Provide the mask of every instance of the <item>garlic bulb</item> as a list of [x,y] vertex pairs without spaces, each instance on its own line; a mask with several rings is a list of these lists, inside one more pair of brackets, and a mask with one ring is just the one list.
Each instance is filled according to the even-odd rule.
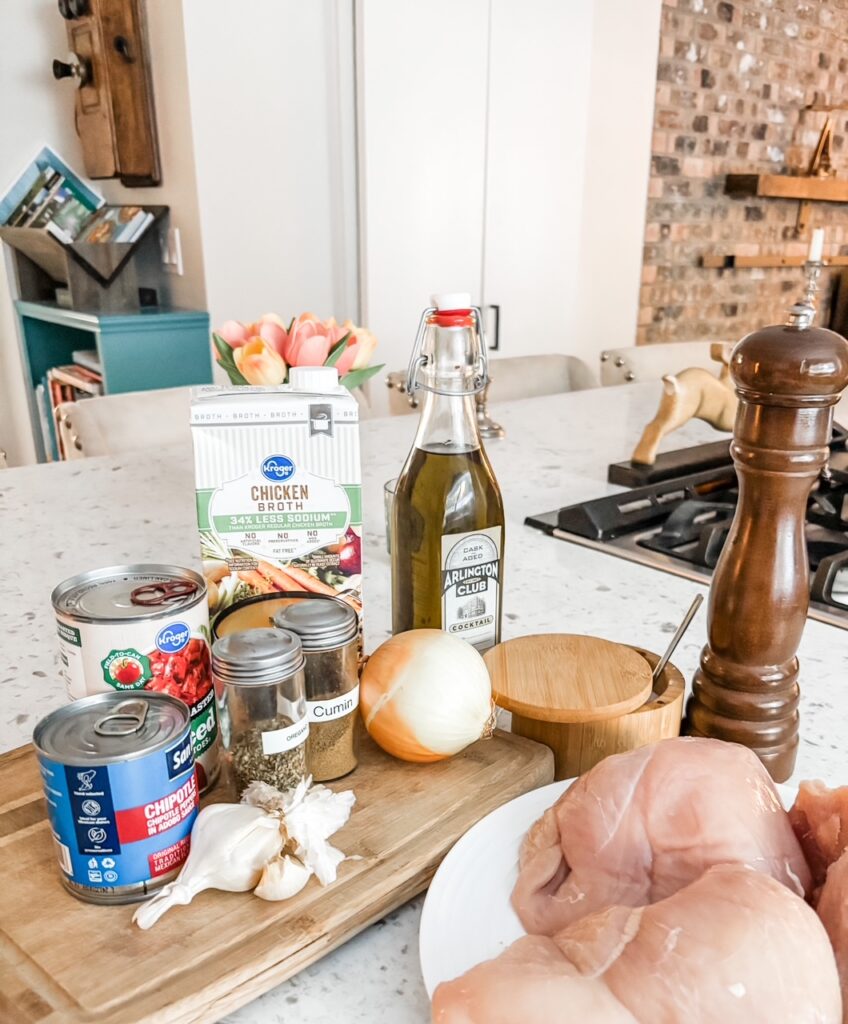
[[480,654],[467,642],[440,630],[420,629],[394,635],[372,654],[363,671],[360,686],[360,705],[366,728],[374,740],[387,752],[403,760],[415,762],[433,762],[448,758],[482,737],[490,736],[494,727],[495,713],[488,670]]
[[254,890],[255,895],[267,901],[277,901],[290,898],[295,895],[304,888],[312,874],[311,869],[307,867],[297,858],[287,854],[270,861],[264,868],[259,883]]
[[246,891],[255,888],[266,864],[280,853],[283,843],[279,817],[268,814],[261,808],[240,804],[221,803],[207,806],[200,811],[192,829],[190,853],[176,880],[168,884],[149,901],[136,910],[132,920],[142,929],[150,928],[171,906],[188,904],[197,893],[210,887],[228,891]]
[[282,814],[287,851],[290,847],[304,865],[314,873],[322,885],[327,885],[336,880],[338,865],[345,859],[345,855],[326,841],[347,822],[356,798],[352,791],[335,792],[320,784],[309,787],[312,779],[305,779],[294,789],[281,794],[272,787],[260,782],[251,783],[241,797],[244,802],[262,807]]

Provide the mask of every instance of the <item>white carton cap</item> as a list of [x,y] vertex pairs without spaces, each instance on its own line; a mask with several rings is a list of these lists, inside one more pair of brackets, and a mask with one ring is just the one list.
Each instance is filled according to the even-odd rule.
[[290,367],[288,384],[298,390],[316,393],[324,393],[338,388],[339,384],[338,372],[335,367],[318,366],[314,367]]
[[462,310],[471,308],[471,297],[469,293],[436,293],[431,296],[431,303],[438,310]]

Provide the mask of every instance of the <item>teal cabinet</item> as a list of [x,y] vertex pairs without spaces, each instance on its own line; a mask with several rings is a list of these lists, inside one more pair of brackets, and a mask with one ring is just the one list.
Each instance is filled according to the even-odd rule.
[[212,368],[209,317],[206,311],[147,309],[131,314],[101,314],[62,309],[54,304],[18,301],[16,306],[34,437],[40,461],[46,457],[41,423],[44,411],[38,407],[36,391],[51,367],[71,363],[73,350],[97,348],[102,370],[104,393],[109,394],[208,383],[212,382]]

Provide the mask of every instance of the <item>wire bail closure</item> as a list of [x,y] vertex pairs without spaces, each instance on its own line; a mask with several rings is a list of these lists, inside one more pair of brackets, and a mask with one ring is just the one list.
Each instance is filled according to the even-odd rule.
[[407,373],[407,391],[410,396],[419,389],[443,396],[465,396],[476,395],[484,390],[489,381],[487,347],[481,309],[477,306],[470,307],[479,338],[479,353],[473,368],[473,389],[457,391],[440,389],[426,384],[419,380],[419,371],[429,363],[429,357],[422,353],[424,334],[429,318],[440,311],[434,305],[424,310],[420,319],[411,355]]

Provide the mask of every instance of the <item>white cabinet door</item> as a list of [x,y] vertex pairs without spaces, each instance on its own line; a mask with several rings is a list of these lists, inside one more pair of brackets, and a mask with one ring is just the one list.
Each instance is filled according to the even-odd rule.
[[360,221],[363,320],[380,340],[379,357],[391,371],[407,364],[419,316],[433,291],[469,291],[477,302],[481,295],[487,83],[487,30],[490,0],[360,0],[356,9],[359,101]]
[[[485,243],[483,247],[483,302],[499,306],[499,354],[510,356],[570,351],[568,324],[573,321],[580,254],[579,249],[587,131],[592,33],[592,0],[491,0],[491,32],[489,52],[489,102],[486,176]],[[494,343],[493,316],[486,316],[490,345]]]

